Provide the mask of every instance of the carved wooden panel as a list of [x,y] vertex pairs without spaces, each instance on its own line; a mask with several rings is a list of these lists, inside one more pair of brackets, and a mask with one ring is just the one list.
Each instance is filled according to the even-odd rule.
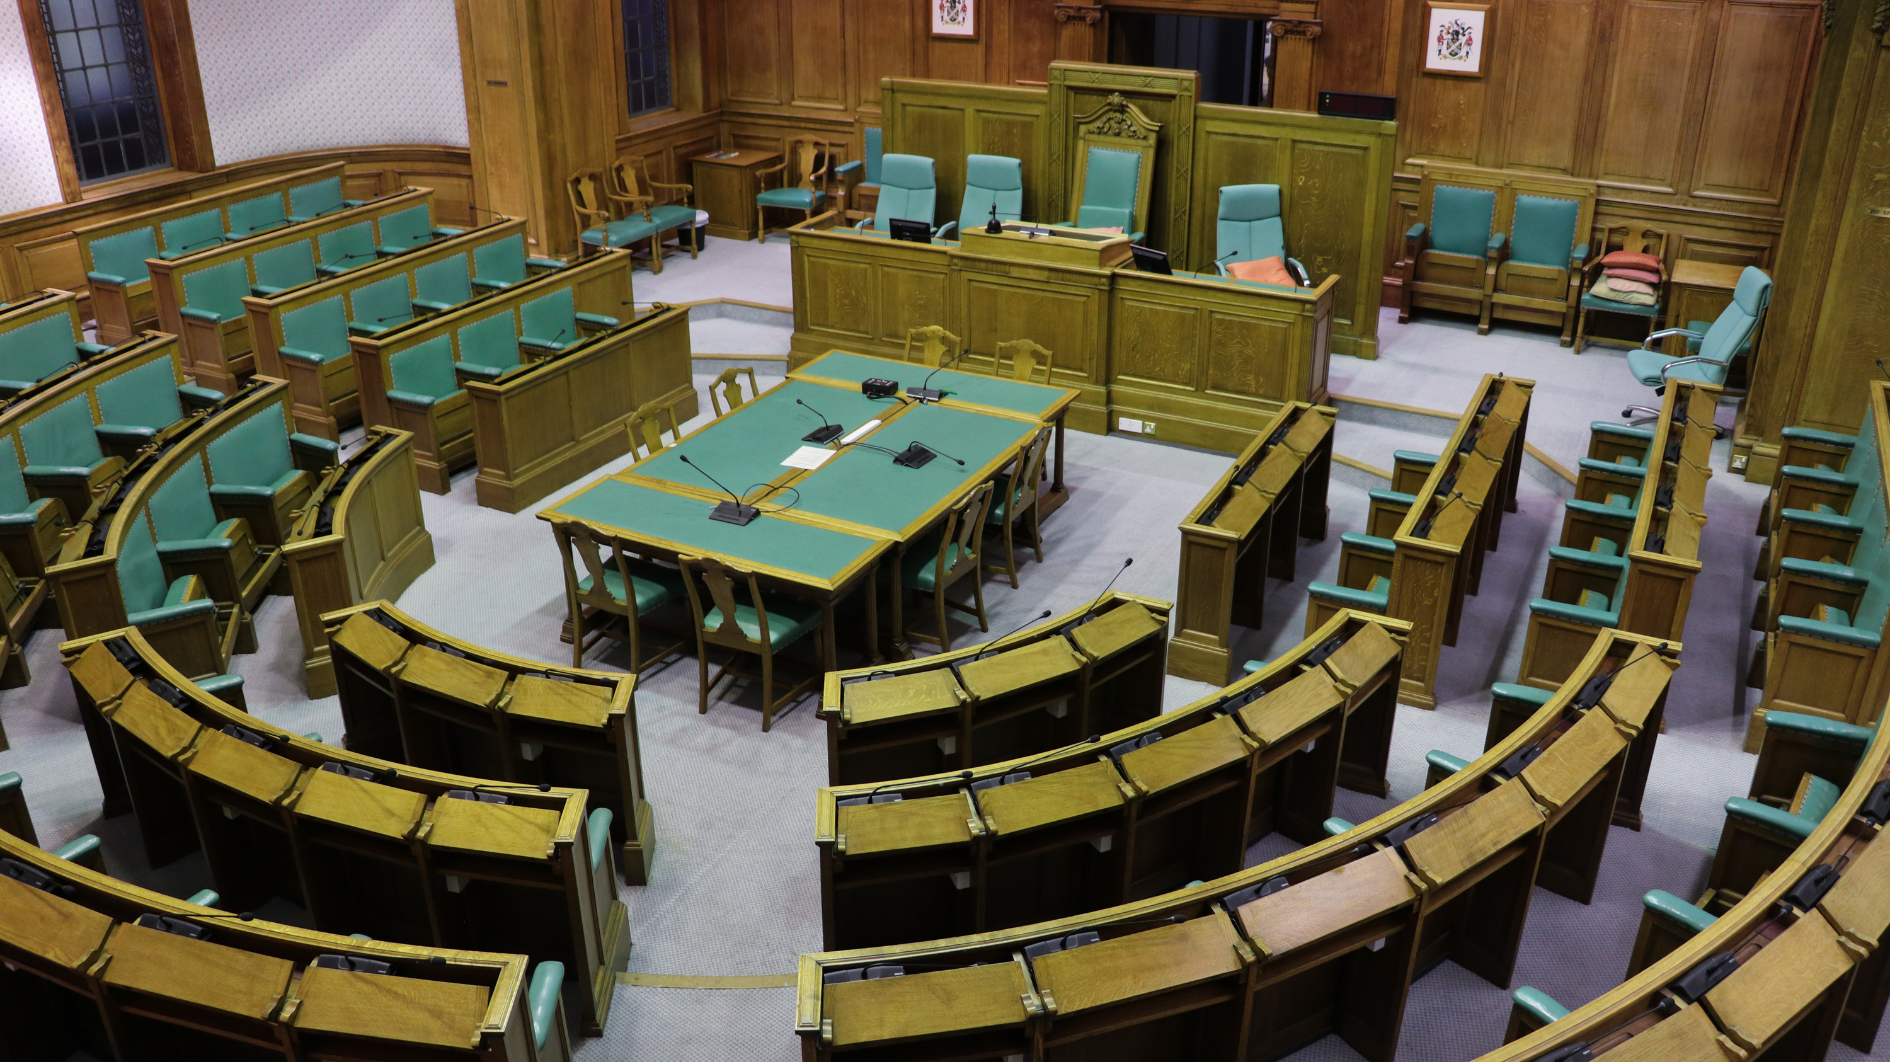
[[882,341],[903,343],[909,328],[938,324],[950,326],[948,318],[948,276],[942,269],[938,271],[912,269],[890,264],[877,265],[879,293],[876,302],[880,317],[877,327],[878,336]]
[[1291,348],[1294,321],[1208,311],[1207,390],[1286,402],[1292,397],[1288,380],[1266,378],[1265,369],[1294,365]]
[[846,69],[842,53],[844,39],[841,0],[791,0],[790,14],[791,24],[793,103],[802,106],[842,109],[846,106]]
[[809,254],[804,257],[804,287],[807,324],[810,328],[865,337],[871,336],[871,265],[861,259]]
[[469,82],[474,88],[477,121],[472,139],[473,168],[480,176],[481,206],[490,211],[516,217],[533,217],[539,204],[534,194],[530,162],[524,153],[509,151],[505,145],[529,142],[536,135],[530,113],[530,73],[522,56],[523,34],[505,31],[517,23],[510,0],[470,0],[467,10],[471,24],[489,26],[490,32],[472,33]]
[[1578,141],[1587,100],[1586,88],[1596,26],[1596,0],[1525,0],[1516,7],[1510,46],[1519,60],[1510,64],[1512,76],[1506,92],[1503,166],[1568,175],[1576,171]]
[[726,100],[733,102],[779,104],[783,102],[782,69],[783,60],[781,8],[776,1],[764,2],[739,2],[722,5],[725,30],[722,41],[724,60],[723,82]]
[[1610,71],[1599,133],[1597,179],[1671,193],[1678,183],[1689,108],[1689,82],[1705,35],[1704,0],[1625,0],[1616,25]]
[[901,151],[934,159],[937,185],[936,219],[941,221],[956,217],[956,207],[962,199],[967,147],[967,115],[964,106],[940,106],[919,105],[903,108],[905,138]]
[[1198,316],[1202,311],[1200,307],[1167,305],[1139,299],[1124,298],[1117,301],[1112,348],[1112,378],[1164,383],[1191,390],[1196,387],[1199,335]]
[[1729,4],[1721,24],[1693,179],[1693,195],[1776,204],[1782,199],[1792,143],[1813,45],[1821,29],[1819,9],[1735,1]]
[[1004,36],[1005,66],[993,79],[999,83],[1012,84],[1022,81],[1043,82],[1047,80],[1049,63],[1056,58],[1058,26],[1051,5],[1033,0],[1010,0],[1009,4],[993,4],[987,7],[985,17],[1008,8],[1004,24],[1008,31]]
[[915,76],[914,55],[920,39],[920,9],[912,3],[889,3],[884,0],[847,0],[845,34],[847,49],[848,75],[851,79],[854,106],[877,111],[881,104],[881,79]]
[[1096,302],[1104,297],[1100,291],[1077,290],[1041,284],[1027,277],[993,274],[968,276],[963,293],[964,338],[975,354],[993,354],[997,343],[1027,338],[1052,351],[1055,373],[1067,387],[1092,378],[1091,349],[1096,343]]
[[1350,326],[1364,314],[1376,314],[1373,270],[1375,255],[1361,247],[1359,234],[1370,229],[1373,200],[1386,194],[1387,189],[1372,187],[1373,162],[1364,146],[1294,140],[1291,145],[1290,181],[1286,182],[1291,209],[1283,212],[1288,251],[1305,265],[1315,282],[1334,272],[1340,276],[1333,303],[1335,323]]

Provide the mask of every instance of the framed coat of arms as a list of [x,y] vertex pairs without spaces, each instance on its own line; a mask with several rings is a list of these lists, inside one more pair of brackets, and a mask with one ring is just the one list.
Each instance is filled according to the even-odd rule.
[[1489,5],[1427,0],[1427,33],[1423,43],[1424,53],[1423,71],[1427,73],[1474,77],[1483,77],[1489,27]]
[[973,39],[977,38],[975,0],[929,0],[931,11],[931,32],[932,36],[959,39]]

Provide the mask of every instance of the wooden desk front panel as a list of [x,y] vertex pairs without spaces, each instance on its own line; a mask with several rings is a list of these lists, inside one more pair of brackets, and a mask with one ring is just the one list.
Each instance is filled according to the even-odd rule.
[[994,358],[997,343],[1029,338],[1052,352],[1056,385],[1080,389],[1080,395],[1067,414],[1068,427],[1101,434],[1108,430],[1110,392],[1106,342],[1109,326],[1111,272],[1043,265],[958,254],[952,254],[950,327],[970,349],[968,370],[979,371],[978,362]]
[[693,384],[687,310],[669,312],[599,340],[586,349],[503,383],[468,381],[479,467],[476,489],[480,505],[512,514],[586,473],[628,452],[629,440],[624,426],[643,402],[659,401],[671,406],[679,423],[695,417],[699,400]]
[[939,324],[963,335],[951,318],[948,292],[949,248],[943,244],[926,245],[849,235],[842,231],[797,230],[791,233],[795,328],[791,348],[802,362],[834,349],[902,359],[908,328]]

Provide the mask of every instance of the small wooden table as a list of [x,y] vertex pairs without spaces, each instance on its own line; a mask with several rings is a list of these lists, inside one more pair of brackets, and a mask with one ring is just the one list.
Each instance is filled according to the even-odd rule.
[[779,162],[780,153],[743,149],[726,157],[719,151],[691,158],[692,180],[698,206],[709,213],[708,235],[731,239],[754,240],[759,232],[759,215],[756,198],[760,190],[758,171]]

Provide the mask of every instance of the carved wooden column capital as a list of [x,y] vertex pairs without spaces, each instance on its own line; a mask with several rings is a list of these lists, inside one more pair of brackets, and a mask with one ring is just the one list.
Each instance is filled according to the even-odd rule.
[[1086,25],[1094,25],[1100,21],[1103,8],[1099,5],[1059,2],[1054,5],[1055,20],[1060,23],[1080,21]]
[[1322,33],[1322,21],[1317,19],[1276,19],[1270,21],[1268,25],[1269,32],[1276,37],[1297,37],[1310,39],[1319,37]]

